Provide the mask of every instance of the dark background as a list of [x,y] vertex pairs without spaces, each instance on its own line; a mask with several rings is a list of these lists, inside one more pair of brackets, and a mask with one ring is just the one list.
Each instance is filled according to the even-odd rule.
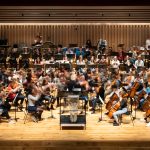
[[0,6],[31,6],[62,6],[93,6],[135,6],[144,6],[149,5],[150,7],[150,0],[0,0]]

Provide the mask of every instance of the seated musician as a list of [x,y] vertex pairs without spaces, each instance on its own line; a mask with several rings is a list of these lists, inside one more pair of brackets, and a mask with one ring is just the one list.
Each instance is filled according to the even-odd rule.
[[65,54],[74,54],[73,50],[70,48],[68,48]]
[[54,103],[56,98],[54,96],[50,95],[50,90],[52,90],[52,86],[55,86],[51,84],[49,84],[47,79],[43,79],[42,86],[41,85],[41,90],[42,94],[40,99],[43,101],[43,100],[47,100],[49,105],[50,103],[51,105],[51,106],[49,109],[49,106],[47,106],[47,109],[50,110],[50,108],[53,109],[54,109],[53,106]]
[[89,61],[88,59],[88,64],[94,64],[95,62],[94,56],[93,55]]
[[116,106],[114,105],[117,105],[117,103],[121,103],[119,104],[120,106],[117,111],[113,112],[113,115],[112,113],[114,120],[113,126],[114,125],[115,126],[119,126],[119,121],[118,116],[123,114],[127,113],[128,109],[127,108],[127,100],[121,97],[124,96],[121,94],[123,94],[120,90],[119,95],[119,102],[115,102],[112,107],[112,108]]
[[34,113],[32,117],[33,121],[37,122],[38,119],[40,122],[41,118],[41,117],[43,110],[41,106],[37,106],[36,103],[39,99],[41,96],[40,92],[35,86],[31,86],[28,90],[28,112]]
[[[12,78],[12,79],[9,84],[7,88],[7,89],[9,92],[9,93],[8,97],[7,97],[10,102],[13,102],[14,101],[15,106],[19,106],[18,107],[21,111],[23,107],[24,98],[25,98],[21,93],[21,87],[15,78]],[[19,102],[20,100],[20,104]]]
[[132,60],[131,59],[128,55],[125,57],[125,61],[124,61],[126,68],[126,72],[129,72],[131,67],[132,67],[133,63],[132,65]]
[[140,69],[139,71],[139,67],[144,67],[144,62],[139,54],[137,61],[136,59],[134,66],[137,70],[139,74]]
[[84,57],[85,56],[85,52],[83,50],[81,46],[78,51],[77,49],[76,52],[76,56],[77,60],[80,56]]
[[100,60],[98,62],[101,64],[107,64],[107,62],[105,58],[105,56],[102,56]]
[[111,64],[112,68],[119,69],[120,63],[120,62],[117,58],[117,56],[114,56],[113,61],[112,59]]
[[77,65],[83,65],[81,64],[85,65],[85,61],[83,59],[82,55],[80,55],[78,60],[77,61]]
[[12,121],[8,111],[9,111],[9,110],[8,106],[6,102],[6,96],[7,98],[6,94],[7,95],[5,91],[3,90],[5,89],[3,84],[1,84],[0,87],[0,116],[2,117],[6,117],[7,120],[8,118],[8,122],[11,122]]

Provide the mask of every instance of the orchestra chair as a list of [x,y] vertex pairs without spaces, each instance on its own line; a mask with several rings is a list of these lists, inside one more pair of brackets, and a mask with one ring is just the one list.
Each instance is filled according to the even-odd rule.
[[[24,125],[28,119],[29,120],[30,120],[32,116],[36,114],[36,111],[28,111],[26,108],[24,111]],[[38,123],[38,120],[33,120],[34,122]]]
[[128,111],[124,114],[122,114],[118,116],[119,124],[121,125],[122,122],[123,124],[123,118],[127,117],[127,115],[128,117],[129,115],[132,122],[133,127],[134,125],[134,119],[131,112],[129,111]]
[[[31,120],[31,118],[33,115],[34,117],[37,112],[35,111],[28,111],[27,105],[28,103],[28,99],[26,97],[26,102],[25,100],[26,106],[24,112],[24,124],[25,124],[27,120]],[[32,120],[37,123],[38,123],[38,120],[34,119],[36,120]]]

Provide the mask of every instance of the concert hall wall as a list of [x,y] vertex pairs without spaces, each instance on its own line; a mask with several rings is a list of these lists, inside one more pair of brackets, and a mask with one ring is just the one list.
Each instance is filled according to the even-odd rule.
[[49,24],[29,25],[31,24],[25,25],[6,25],[2,24],[4,25],[0,25],[0,34],[1,38],[5,38],[8,39],[8,44],[11,45],[15,44],[25,43],[29,46],[34,42],[34,38],[39,32],[43,36],[43,40],[44,42],[48,40],[52,41],[55,45],[61,44],[64,46],[69,46],[67,45],[71,43],[74,44],[78,44],[78,46],[82,46],[86,44],[85,43],[87,39],[91,39],[92,43],[92,45],[96,45],[99,39],[102,38],[107,40],[110,47],[111,45],[116,51],[118,43],[119,44],[125,44],[125,48],[128,48],[134,45],[137,46],[143,46],[145,45],[145,41],[149,36],[150,38],[150,24],[118,24]]

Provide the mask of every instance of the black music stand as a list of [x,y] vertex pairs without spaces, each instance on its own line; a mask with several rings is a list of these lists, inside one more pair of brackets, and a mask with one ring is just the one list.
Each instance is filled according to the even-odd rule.
[[63,55],[61,54],[55,54],[55,60],[63,60]]
[[98,122],[102,121],[102,116],[103,118],[102,113],[103,115],[102,105],[104,105],[104,101],[102,99],[100,95],[99,96],[100,104],[101,114],[99,119]]
[[67,54],[67,58],[70,59],[71,59],[75,58],[75,54]]
[[89,64],[87,67],[88,69],[93,68],[97,68],[97,64]]
[[64,68],[68,70],[71,70],[71,66],[70,63],[60,63],[60,68]]
[[77,64],[76,69],[79,70],[81,68],[85,68],[85,64]]
[[106,60],[107,55],[104,55],[100,54],[99,56],[98,54],[98,59],[101,59],[102,57],[103,55]]
[[118,47],[122,47],[121,48],[125,45],[123,44],[118,44],[117,48]]
[[13,103],[15,107],[15,119],[16,123],[19,118],[17,118],[17,106],[15,104],[16,99],[19,93],[17,93],[13,101]]
[[30,57],[30,53],[24,54],[26,53],[22,53],[22,55],[21,53],[22,59],[29,59]]
[[111,55],[112,56],[119,56],[119,53],[117,52],[113,52],[112,50]]
[[126,55],[124,56],[127,56],[132,57],[133,53],[128,52],[124,54]]

